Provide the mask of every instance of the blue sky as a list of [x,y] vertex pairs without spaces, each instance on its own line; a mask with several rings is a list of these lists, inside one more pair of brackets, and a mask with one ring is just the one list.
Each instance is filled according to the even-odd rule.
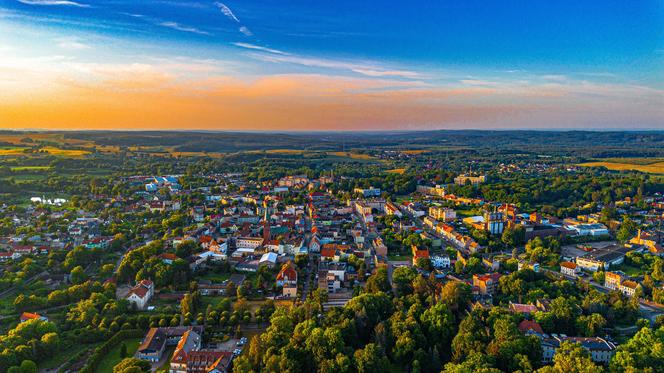
[[[401,123],[409,128],[478,127],[544,127],[556,125],[573,128],[663,128],[664,84],[664,1],[472,1],[341,1],[327,2],[297,1],[15,0],[0,0],[0,74],[15,74],[5,88],[24,97],[26,91],[36,89],[45,97],[73,95],[71,84],[116,92],[115,80],[138,76],[138,80],[151,76],[144,89],[170,95],[202,82],[217,81],[211,90],[238,93],[233,97],[249,107],[265,107],[263,116],[220,123],[207,118],[203,128],[240,129],[260,122],[267,130],[271,107],[288,100],[292,113],[323,107],[342,107],[353,116],[337,114],[334,123],[324,123],[325,128],[354,129],[366,123],[366,129],[393,128]],[[376,113],[390,104],[386,97],[366,97],[376,92],[413,101],[401,109],[397,119],[382,118]],[[18,113],[29,109],[25,101],[14,99],[15,111],[4,116],[13,122],[6,126],[50,126],[37,116],[30,122],[17,120]],[[347,103],[356,98],[371,105],[365,114]],[[273,93],[272,101],[254,100],[257,83],[262,92]],[[307,87],[308,96],[303,98],[282,87]],[[336,89],[332,92],[308,88],[332,82]],[[311,126],[315,116],[307,115],[301,126]],[[156,118],[135,125],[156,127]],[[168,127],[183,126],[188,114]],[[15,78],[18,70],[25,70],[26,81]],[[425,110],[427,115],[407,115]],[[109,127],[111,121],[94,124]],[[273,128],[283,127],[281,118]],[[241,118],[236,111],[229,118]]]

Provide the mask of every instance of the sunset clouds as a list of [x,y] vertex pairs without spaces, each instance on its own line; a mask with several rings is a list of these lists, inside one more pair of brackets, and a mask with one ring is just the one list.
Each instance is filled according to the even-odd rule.
[[[657,70],[636,74],[629,71],[583,69],[582,65],[518,68],[470,64],[438,63],[436,59],[408,60],[398,55],[386,56],[368,43],[362,52],[348,53],[334,49],[326,38],[344,42],[364,37],[360,31],[330,31],[315,49],[290,41],[311,39],[312,23],[292,23],[290,29],[278,29],[266,15],[280,10],[265,8],[265,14],[258,12],[253,3],[203,2],[148,2],[140,7],[132,3],[94,3],[62,1],[17,1],[14,8],[0,9],[0,23],[7,32],[0,35],[0,128],[275,130],[374,130],[452,128],[659,128],[664,126],[664,93]],[[320,29],[334,27],[333,18],[322,18]],[[279,42],[275,36],[289,35],[289,42]],[[405,49],[400,36],[390,40]],[[441,33],[440,38],[452,37]]]

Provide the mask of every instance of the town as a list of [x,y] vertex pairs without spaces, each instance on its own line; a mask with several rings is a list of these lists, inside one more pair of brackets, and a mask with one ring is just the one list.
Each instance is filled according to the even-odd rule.
[[[528,371],[564,366],[573,355],[593,371],[658,371],[662,357],[642,350],[647,345],[664,343],[664,184],[643,174],[594,171],[580,167],[523,163],[506,174],[504,164],[475,165],[475,170],[440,171],[418,151],[396,158],[391,150],[375,158],[413,168],[407,172],[385,172],[382,178],[337,168],[291,172],[286,168],[273,176],[257,176],[251,171],[188,168],[181,173],[115,175],[104,180],[91,179],[84,193],[49,193],[48,197],[12,193],[0,207],[0,318],[2,325],[0,371],[116,372],[129,367],[158,372],[356,371],[365,372],[396,370],[465,372],[493,368],[503,371]],[[525,195],[553,195],[556,205],[506,192],[505,179],[516,173],[536,182],[545,178],[574,192],[558,194],[542,185],[525,190]]]

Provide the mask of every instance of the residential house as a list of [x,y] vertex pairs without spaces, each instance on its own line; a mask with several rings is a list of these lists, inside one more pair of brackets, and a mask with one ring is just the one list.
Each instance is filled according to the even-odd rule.
[[48,318],[37,313],[23,312],[20,316],[20,323],[25,322],[31,320],[37,320],[48,321]]
[[194,351],[200,350],[201,346],[201,336],[192,330],[188,330],[183,334],[178,343],[171,358],[170,369],[170,373],[186,373],[190,372],[187,365],[189,354]]
[[423,259],[429,259],[429,252],[428,248],[420,248],[413,244],[411,248],[412,252],[412,261],[413,265],[417,264],[418,259],[422,258]]
[[145,309],[147,304],[154,294],[154,284],[151,280],[145,279],[135,285],[129,292],[126,297],[129,302],[136,305],[137,309],[141,310]]
[[439,221],[446,222],[454,221],[456,218],[456,214],[455,210],[449,208],[439,207],[429,207],[429,215],[435,219]]
[[284,264],[279,272],[276,276],[276,282],[277,286],[281,286],[282,287],[286,285],[297,285],[298,278],[297,271],[291,261]]
[[494,273],[490,274],[477,274],[473,275],[473,286],[477,287],[480,294],[485,295],[493,295],[498,286],[498,280],[503,276],[499,273]]
[[183,335],[189,331],[194,331],[198,336],[202,335],[204,329],[203,326],[179,326],[177,327],[168,327],[150,328],[143,339],[137,350],[136,355],[137,358],[153,362],[158,362],[162,357],[163,353],[167,346],[177,346],[182,338]]
[[564,275],[572,277],[576,277],[580,270],[576,263],[567,261],[564,261],[560,263],[560,272]]

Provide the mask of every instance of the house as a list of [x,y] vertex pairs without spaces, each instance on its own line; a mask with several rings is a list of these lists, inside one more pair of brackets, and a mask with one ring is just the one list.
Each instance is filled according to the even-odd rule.
[[571,262],[567,261],[564,261],[560,263],[560,272],[564,275],[572,277],[577,277],[578,271],[579,273],[579,268],[576,263]]
[[651,253],[658,255],[664,254],[664,248],[658,241],[658,237],[654,237],[656,236],[647,232],[643,232],[639,229],[636,237],[632,238],[630,241],[631,244],[640,245],[646,246]]
[[234,356],[232,352],[228,351],[198,350],[195,350],[190,352],[176,362],[171,361],[170,373],[228,373],[232,372],[231,365]]
[[613,272],[607,272],[609,271],[605,272],[605,277],[604,286],[610,289],[614,290],[618,290],[623,279],[621,275]]
[[367,197],[376,197],[380,196],[381,192],[381,189],[371,187],[367,189],[361,188],[356,188],[354,189],[354,193],[359,194],[366,198]]
[[297,296],[297,285],[291,284],[285,284],[282,288],[282,296],[288,298],[296,298]]
[[217,296],[225,294],[225,290],[227,289],[227,285],[221,284],[205,284],[199,283],[198,286],[198,290],[202,296]]
[[538,310],[536,306],[531,304],[522,304],[509,302],[509,310],[514,313],[518,313],[526,315],[530,315],[538,311]]
[[200,337],[204,330],[203,326],[181,326],[177,327],[168,327],[150,328],[143,339],[137,350],[136,355],[137,358],[153,362],[158,362],[162,357],[163,353],[167,346],[177,346],[182,338],[183,335],[189,331],[193,331]]
[[187,330],[180,339],[174,351],[170,365],[170,372],[177,373],[185,373],[189,372],[187,365],[188,359],[191,352],[200,350],[201,346],[201,336],[192,330]]
[[425,259],[429,259],[429,250],[426,248],[419,248],[415,245],[412,245],[411,249],[412,251],[412,261],[413,265],[417,264],[418,259],[422,258]]
[[145,279],[135,285],[129,292],[126,297],[129,302],[136,305],[137,309],[141,310],[145,309],[147,304],[154,294],[154,284],[151,280]]
[[276,276],[276,282],[277,286],[283,287],[287,285],[297,285],[298,278],[296,269],[291,261],[289,261],[283,265],[280,271]]
[[483,274],[479,275],[477,274],[473,275],[473,286],[478,287],[480,294],[485,295],[494,295],[495,291],[498,286],[498,280],[503,276],[499,273],[493,273],[491,274]]
[[434,268],[439,269],[450,268],[451,264],[451,262],[450,258],[446,255],[436,255],[431,257],[432,264]]
[[203,206],[196,206],[191,209],[190,213],[195,222],[203,222],[205,219],[205,207]]
[[329,293],[334,293],[341,288],[342,281],[333,271],[329,271],[326,269],[319,269],[318,274],[318,288],[325,291]]
[[387,257],[388,252],[388,248],[387,247],[384,243],[381,237],[376,237],[372,242],[376,255],[383,257]]
[[268,266],[269,268],[273,268],[276,264],[277,258],[277,254],[273,252],[269,252],[262,255],[258,263],[259,266],[263,264]]
[[175,255],[176,254],[170,253],[163,253],[159,255],[158,254],[158,258],[162,260],[162,262],[169,265],[174,264],[172,263],[180,258]]
[[636,291],[640,286],[640,284],[634,281],[630,280],[624,280],[620,285],[619,290],[624,294],[629,297],[630,297],[634,296]]
[[519,261],[517,266],[518,270],[529,269],[536,273],[539,273],[540,266],[538,262],[533,262]]
[[435,219],[439,221],[446,222],[454,221],[456,218],[456,214],[455,210],[449,208],[437,207],[429,207],[429,215]]
[[533,331],[540,334],[543,334],[543,331],[539,323],[538,323],[534,321],[525,319],[519,323],[518,328],[521,332],[525,334],[529,331]]
[[238,237],[236,240],[236,246],[237,250],[245,249],[249,249],[251,251],[255,250],[257,248],[263,244],[264,239],[261,237]]
[[496,259],[482,258],[482,263],[486,268],[487,266],[488,270],[495,271],[499,270],[500,266],[500,261]]
[[607,364],[615,353],[617,346],[612,342],[602,338],[596,337],[569,337],[562,335],[553,334],[550,336],[546,334],[536,332],[531,330],[526,334],[533,334],[540,338],[542,349],[542,363],[549,363],[552,361],[557,349],[559,348],[562,342],[567,341],[579,344],[589,352],[591,359],[595,362],[603,364]]
[[13,260],[17,259],[21,257],[21,254],[13,252],[0,252],[0,262],[5,262],[9,260]]
[[389,201],[385,203],[384,207],[384,211],[386,215],[393,215],[399,217],[400,219],[403,215],[398,207],[398,206],[393,203]]
[[35,313],[23,312],[20,316],[20,322],[25,322],[31,320],[37,320],[48,321],[48,318],[39,314]]

